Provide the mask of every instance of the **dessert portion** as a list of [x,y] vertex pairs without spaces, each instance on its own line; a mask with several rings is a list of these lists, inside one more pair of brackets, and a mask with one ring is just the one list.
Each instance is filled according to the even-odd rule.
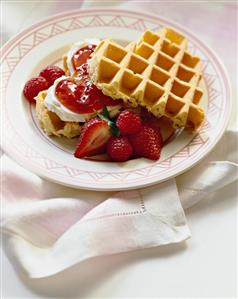
[[[79,135],[83,124],[90,119],[96,116],[105,106],[108,109],[110,117],[114,117],[120,112],[122,101],[115,101],[101,92],[89,79],[87,69],[87,60],[96,47],[96,45],[89,44],[81,41],[72,47],[64,58],[65,61],[68,62],[64,70],[56,66],[48,66],[40,72],[39,76],[28,81],[24,88],[24,94],[29,101],[33,103],[36,102],[36,115],[43,130],[48,135],[63,136],[68,138],[72,138]],[[99,42],[99,40],[89,38],[88,42]],[[70,69],[72,72],[72,76],[70,76]]]
[[171,135],[176,128],[185,128],[194,131],[200,126],[204,118],[204,111],[199,105],[203,92],[198,86],[202,76],[200,58],[190,55],[187,49],[187,39],[179,33],[169,28],[164,28],[158,33],[145,31],[138,41],[134,41],[123,47],[111,40],[88,39],[74,44],[69,51],[63,58],[64,70],[56,66],[51,65],[42,70],[37,77],[30,79],[25,85],[23,91],[24,96],[32,103],[36,103],[36,115],[45,134],[59,137],[74,138],[79,136],[78,144],[74,153],[75,158],[87,158],[95,155],[106,154],[109,160],[121,162],[136,158],[143,157],[153,160],[158,160],[165,140],[165,131]]
[[76,136],[80,135],[81,127],[81,125],[77,122],[70,122],[64,121],[55,113],[47,109],[46,105],[45,104],[45,99],[47,95],[47,91],[40,91],[36,98],[36,115],[39,121],[42,128],[47,135],[52,135],[60,137],[63,136],[68,138],[72,138]]
[[48,89],[44,104],[47,109],[57,114],[59,118],[63,121],[68,122],[74,122],[83,123],[92,118],[106,106],[109,110],[110,116],[115,116],[118,112],[121,107],[120,101],[114,101],[109,97],[105,95],[90,82],[88,76],[81,74],[75,77],[69,77],[63,76],[57,79],[52,86]]
[[144,107],[150,112],[157,117],[165,116],[170,119],[175,128],[185,128],[195,130],[200,126],[204,118],[204,110],[198,105],[204,92],[198,87],[202,74],[202,68],[200,58],[191,55],[187,50],[188,40],[179,33],[169,28],[164,28],[157,33],[149,31],[144,32],[137,42],[132,42],[124,48],[110,39],[102,40],[93,53],[89,63],[89,74],[92,81],[103,93],[114,99],[121,99],[133,107],[140,106]]

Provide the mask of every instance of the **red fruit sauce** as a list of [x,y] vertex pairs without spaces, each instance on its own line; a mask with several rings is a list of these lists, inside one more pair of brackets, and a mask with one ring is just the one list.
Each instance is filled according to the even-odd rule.
[[89,77],[85,75],[83,76],[71,78],[67,78],[59,82],[56,87],[55,93],[59,101],[66,107],[70,110],[76,113],[82,114],[87,113],[92,113],[98,111],[102,109],[106,106],[115,106],[123,103],[119,100],[115,100],[103,94],[101,90],[100,90],[94,85],[91,82],[88,78]]
[[72,78],[68,78],[63,80],[58,83],[55,90],[55,94],[60,102],[66,107],[73,112],[81,114],[90,113],[101,110],[106,106],[114,106],[122,104],[122,101],[113,99],[103,94],[89,79],[87,69],[87,61],[91,53],[95,50],[96,46],[94,45],[88,45],[78,50],[74,55],[72,59],[72,62],[75,68],[76,72],[75,76]]
[[96,45],[90,44],[88,45],[83,47],[78,50],[73,56],[71,60],[72,64],[74,67],[75,71],[78,71],[79,67],[86,62],[89,57],[94,51],[96,47]]

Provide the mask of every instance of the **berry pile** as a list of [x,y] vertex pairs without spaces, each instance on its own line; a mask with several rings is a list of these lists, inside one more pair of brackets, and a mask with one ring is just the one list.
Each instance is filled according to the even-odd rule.
[[149,122],[150,121],[143,122],[139,114],[129,110],[124,110],[119,115],[115,123],[105,117],[105,115],[101,115],[87,122],[84,126],[74,155],[78,158],[87,157],[107,152],[106,153],[112,161],[121,162],[134,158],[144,157],[153,160],[159,159],[163,142],[159,127],[154,126],[154,124]]
[[52,85],[53,85],[54,81],[65,74],[65,72],[59,67],[51,65],[50,65],[41,71],[38,77],[35,77],[27,81],[25,85],[24,86],[23,93],[27,100],[32,103],[35,103],[35,98],[38,94],[39,92],[47,89]]

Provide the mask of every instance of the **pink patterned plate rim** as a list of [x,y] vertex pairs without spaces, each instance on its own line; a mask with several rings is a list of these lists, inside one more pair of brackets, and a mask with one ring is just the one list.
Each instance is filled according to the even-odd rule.
[[[22,166],[47,179],[70,187],[102,191],[107,190],[118,190],[140,188],[164,181],[176,176],[192,167],[208,154],[220,139],[227,126],[231,109],[230,84],[224,67],[213,51],[189,31],[180,25],[160,17],[149,14],[115,9],[90,9],[72,11],[52,16],[32,26],[20,33],[6,44],[1,50],[1,57],[2,98],[1,102],[2,126],[2,145],[5,152]],[[63,144],[52,138],[46,138],[39,127],[32,108],[24,99],[22,95],[22,88],[27,80],[31,77],[38,74],[42,67],[60,59],[70,45],[80,39],[91,37],[105,38],[110,37],[123,42],[136,39],[145,29],[157,30],[164,26],[170,26],[182,32],[189,40],[189,51],[202,58],[204,79],[201,86],[204,91],[204,107],[206,111],[206,120],[197,134],[191,135],[183,132],[164,148],[161,159],[155,162],[144,159],[138,159],[123,163],[107,163],[75,159],[70,152],[70,143]]]

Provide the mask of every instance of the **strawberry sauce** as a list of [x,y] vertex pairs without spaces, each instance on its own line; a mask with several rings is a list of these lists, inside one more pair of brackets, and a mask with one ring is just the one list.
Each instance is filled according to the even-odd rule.
[[60,102],[66,107],[70,110],[76,113],[82,114],[91,113],[101,110],[106,106],[114,106],[122,104],[122,101],[113,99],[103,94],[89,79],[87,68],[87,61],[91,53],[95,50],[96,46],[91,44],[80,49],[76,52],[72,58],[72,62],[76,71],[74,77],[64,79],[58,83],[55,89],[55,94]]
[[94,51],[96,47],[96,45],[90,44],[88,45],[83,47],[78,50],[73,56],[71,61],[73,66],[74,66],[75,71],[78,71],[79,67],[87,61],[89,57]]
[[115,106],[121,104],[121,101],[117,100],[113,100],[113,99],[103,94],[101,90],[100,90],[94,85],[90,82],[87,76],[83,76],[81,77],[67,78],[59,82],[56,87],[55,93],[59,101],[66,107],[70,110],[76,113],[83,114],[88,113],[92,113],[98,111],[102,109],[106,106]]

